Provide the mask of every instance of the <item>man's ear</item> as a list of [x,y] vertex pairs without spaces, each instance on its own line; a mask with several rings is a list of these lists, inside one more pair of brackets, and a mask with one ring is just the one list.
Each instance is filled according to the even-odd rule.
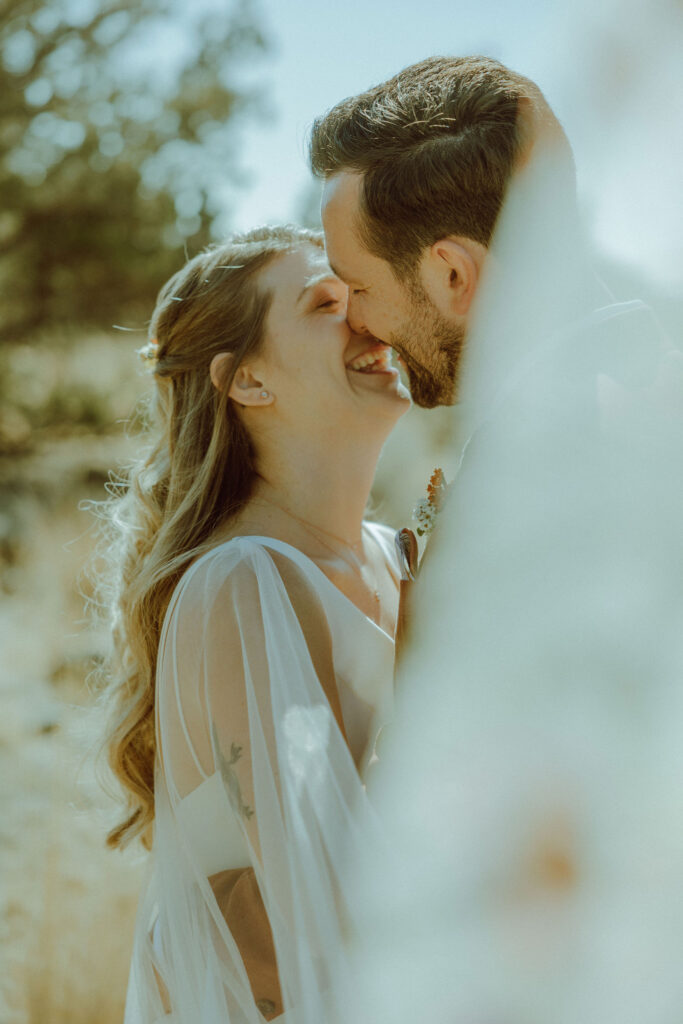
[[471,239],[448,237],[434,243],[429,250],[423,268],[426,282],[437,306],[447,313],[459,316],[467,315],[474,298],[486,252],[486,247]]

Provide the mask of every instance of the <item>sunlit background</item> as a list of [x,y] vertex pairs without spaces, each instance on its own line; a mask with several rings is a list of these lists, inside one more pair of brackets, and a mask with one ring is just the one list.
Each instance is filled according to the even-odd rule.
[[[89,585],[81,575],[93,542],[92,521],[81,502],[102,497],[108,475],[137,445],[130,417],[147,384],[134,356],[160,284],[190,255],[219,235],[267,221],[318,223],[318,190],[305,165],[307,134],[313,118],[336,102],[431,54],[488,53],[538,81],[574,143],[584,217],[595,242],[597,268],[619,298],[647,298],[674,336],[680,326],[683,234],[678,193],[683,165],[681,134],[681,6],[673,0],[540,3],[536,0],[462,2],[263,0],[257,4],[228,0],[5,0],[0,3],[0,562],[0,1024],[105,1024],[121,1020],[135,904],[145,857],[105,852],[102,841],[112,812],[88,772],[77,771],[88,742],[80,711],[90,700],[86,679],[102,639],[88,630],[83,608]],[[380,517],[397,526],[407,522],[435,464],[451,470],[457,461],[450,416],[412,411],[385,450],[374,496]]]

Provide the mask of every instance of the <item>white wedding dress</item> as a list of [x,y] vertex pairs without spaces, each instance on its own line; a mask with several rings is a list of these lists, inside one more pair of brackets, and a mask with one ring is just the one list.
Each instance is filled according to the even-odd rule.
[[[262,1024],[264,1018],[288,1024],[321,1024],[334,1018],[331,978],[343,978],[343,960],[355,917],[353,888],[345,868],[380,831],[366,791],[366,774],[379,728],[392,716],[394,639],[368,618],[302,552],[276,539],[246,536],[226,541],[197,559],[184,574],[172,595],[161,633],[156,675],[156,738],[154,845],[138,910],[124,1024]],[[240,953],[208,879],[220,871],[253,867],[273,935],[284,1012],[277,1017],[269,993],[253,993]],[[399,587],[392,530],[368,522],[365,527],[381,551]],[[332,708],[341,710],[346,740]]]

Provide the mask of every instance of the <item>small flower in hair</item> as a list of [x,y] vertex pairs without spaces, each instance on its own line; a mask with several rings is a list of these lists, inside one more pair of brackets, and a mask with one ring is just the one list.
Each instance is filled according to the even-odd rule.
[[159,345],[156,339],[152,337],[145,346],[137,350],[137,353],[143,362],[145,368],[151,371],[155,370],[158,362],[158,358]]
[[432,474],[427,489],[427,498],[419,501],[413,512],[413,518],[418,524],[416,531],[419,536],[431,533],[435,526],[438,515],[443,503],[447,490],[444,474],[441,469],[437,467]]

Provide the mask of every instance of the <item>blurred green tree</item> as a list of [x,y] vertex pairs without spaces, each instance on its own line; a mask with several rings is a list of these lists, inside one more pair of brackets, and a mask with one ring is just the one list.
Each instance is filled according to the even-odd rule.
[[258,108],[258,93],[235,82],[246,59],[252,59],[266,47],[247,0],[194,0],[193,5],[171,0],[0,0],[0,286],[3,296],[0,312],[0,341],[23,339],[33,331],[59,324],[143,324],[160,282],[179,266],[186,243],[194,250],[208,241],[229,189],[240,182],[235,131],[243,114]]

